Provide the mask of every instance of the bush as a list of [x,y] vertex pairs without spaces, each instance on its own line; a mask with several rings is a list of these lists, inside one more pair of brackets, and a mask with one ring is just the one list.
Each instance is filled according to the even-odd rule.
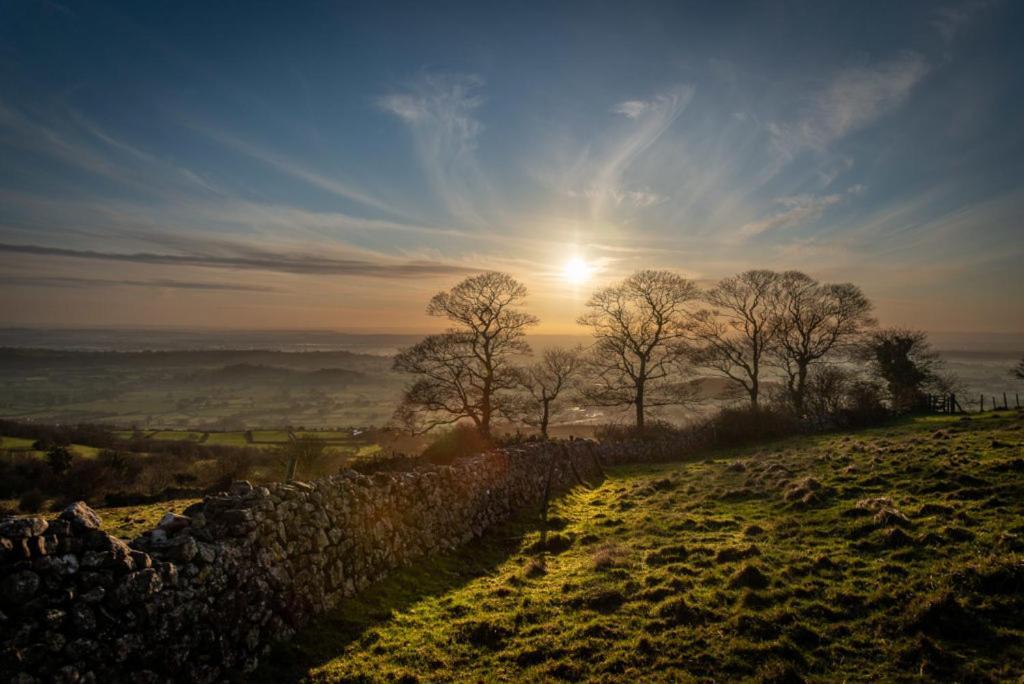
[[814,370],[808,381],[805,403],[807,419],[815,429],[863,427],[878,424],[890,415],[883,402],[884,391],[877,383],[860,379],[851,371],[835,366],[822,366]]
[[630,424],[607,424],[599,426],[595,429],[594,438],[601,442],[623,442],[630,441],[657,442],[671,440],[680,440],[686,436],[687,430],[673,425],[665,421],[657,420],[648,420],[643,428]]
[[55,445],[46,452],[47,463],[55,475],[61,476],[69,470],[72,464],[73,456],[68,447],[61,445]]
[[99,501],[101,496],[113,482],[111,471],[102,463],[95,459],[77,459],[61,482],[60,493],[65,501],[69,502],[81,500],[94,503]]
[[446,465],[451,463],[456,459],[469,456],[489,450],[495,446],[493,442],[483,437],[478,430],[473,427],[465,425],[458,425],[453,428],[440,434],[426,447],[421,456],[428,462],[439,465]]
[[889,417],[890,413],[883,401],[884,393],[882,387],[876,383],[868,381],[856,381],[849,388],[844,407],[840,412],[846,426],[853,427],[864,427],[879,424]]
[[394,452],[380,452],[373,455],[352,460],[345,466],[364,475],[370,475],[380,472],[405,472],[431,463],[421,455],[417,456]]
[[716,448],[738,446],[755,442],[782,439],[805,431],[805,427],[793,413],[783,408],[753,408],[748,406],[740,408],[736,407],[723,409],[704,424],[703,428],[710,442],[709,446]]
[[46,497],[42,491],[38,489],[33,489],[26,492],[20,497],[18,506],[20,511],[24,513],[37,513],[41,511],[46,500]]
[[96,459],[109,470],[114,478],[121,486],[134,484],[143,470],[143,465],[139,457],[114,449],[102,449]]

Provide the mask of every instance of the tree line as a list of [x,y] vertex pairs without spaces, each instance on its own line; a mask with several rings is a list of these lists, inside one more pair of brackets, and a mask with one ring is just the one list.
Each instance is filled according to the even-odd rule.
[[879,330],[871,301],[852,283],[822,283],[799,271],[751,270],[723,279],[707,289],[669,270],[640,270],[618,283],[594,291],[577,321],[591,332],[594,341],[588,348],[549,348],[532,364],[522,363],[531,353],[526,332],[540,321],[525,310],[527,288],[507,273],[487,272],[469,277],[428,301],[427,314],[449,320],[449,328],[401,351],[394,359],[394,369],[412,376],[394,416],[409,431],[422,433],[441,426],[470,422],[482,436],[489,437],[497,420],[533,426],[546,437],[552,420],[570,397],[582,405],[632,410],[637,428],[643,430],[652,408],[689,404],[699,396],[699,373],[718,376],[748,400],[751,410],[759,410],[769,393],[772,404],[803,418],[871,394],[886,395],[892,410],[910,410],[925,387],[944,385],[936,356],[923,332],[895,328]]

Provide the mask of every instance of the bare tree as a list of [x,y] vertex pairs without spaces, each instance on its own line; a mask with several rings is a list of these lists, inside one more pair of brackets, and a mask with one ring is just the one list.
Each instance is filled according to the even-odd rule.
[[539,429],[542,435],[547,439],[549,423],[557,407],[557,401],[564,395],[579,372],[583,362],[582,352],[580,348],[554,348],[546,349],[538,362],[522,370],[521,382],[529,397],[524,408],[524,422]]
[[691,314],[687,306],[698,297],[698,288],[690,281],[668,271],[642,270],[617,285],[598,290],[587,303],[588,312],[579,318],[579,324],[590,327],[596,340],[588,363],[594,375],[594,383],[584,389],[584,397],[590,404],[600,406],[634,406],[637,428],[643,428],[646,408],[686,403],[693,395],[693,383],[684,381],[688,355],[687,332]]
[[519,387],[521,377],[513,364],[514,357],[529,353],[530,349],[525,339],[525,329],[539,322],[537,318],[518,309],[527,297],[527,289],[507,273],[487,272],[467,278],[450,290],[436,294],[427,305],[427,314],[449,319],[454,325],[444,333],[430,336],[395,357],[394,369],[418,376],[406,390],[395,416],[413,431],[423,431],[469,418],[483,436],[490,436],[492,419],[497,415],[507,415],[513,406],[513,391]]
[[1024,380],[1024,358],[1022,358],[1016,367],[1012,369],[1011,374],[1015,377],[1020,380]]
[[699,346],[695,355],[695,361],[721,375],[746,392],[754,409],[758,408],[762,371],[779,327],[779,274],[765,270],[751,270],[722,280],[714,287],[704,294],[704,300],[714,308],[700,311],[695,317],[693,331]]
[[853,353],[856,344],[867,329],[875,325],[875,321],[871,316],[873,305],[858,287],[852,284],[822,284],[802,272],[790,271],[783,274],[779,280],[780,294],[775,356],[786,377],[787,394],[794,409],[801,414],[804,410],[808,373],[811,366],[825,358]]

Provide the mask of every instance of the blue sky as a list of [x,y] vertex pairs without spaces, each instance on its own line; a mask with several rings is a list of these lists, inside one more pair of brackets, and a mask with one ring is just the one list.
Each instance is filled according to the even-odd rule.
[[[882,321],[942,330],[1024,332],[1024,300],[1020,295],[1024,210],[1024,44],[1015,30],[1024,24],[1024,5],[1012,2],[494,3],[72,3],[3,1],[0,15],[0,325],[143,325],[417,331],[436,326],[421,313],[428,295],[481,267],[508,270],[527,283],[546,332],[566,332],[592,288],[643,267],[672,268],[704,283],[746,268],[798,268],[825,280],[856,281],[876,301]],[[590,280],[566,283],[563,265],[573,257],[587,264]]]

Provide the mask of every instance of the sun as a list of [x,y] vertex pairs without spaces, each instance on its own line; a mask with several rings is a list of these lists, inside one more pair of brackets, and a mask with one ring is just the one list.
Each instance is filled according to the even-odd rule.
[[585,260],[579,257],[572,257],[564,264],[563,271],[563,277],[569,284],[578,285],[585,283],[590,279],[593,269]]

